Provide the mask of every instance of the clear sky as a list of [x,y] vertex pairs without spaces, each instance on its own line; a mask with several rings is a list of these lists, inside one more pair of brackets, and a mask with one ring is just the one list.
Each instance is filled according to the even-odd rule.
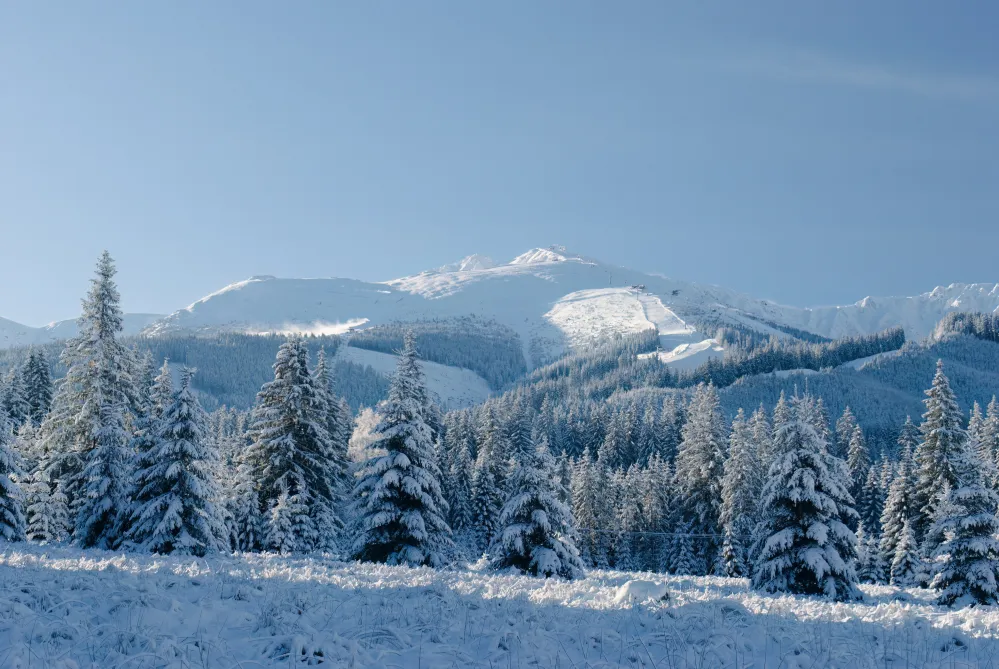
[[0,9],[0,315],[32,325],[75,316],[97,255],[105,246],[116,256],[126,311],[169,312],[249,275],[339,276],[383,281],[481,252],[503,261],[530,247],[556,243],[611,263],[739,289],[756,296],[804,306],[854,301],[866,295],[910,294],[955,281],[999,281],[999,3],[919,1],[588,2],[584,0],[273,2],[8,2]]

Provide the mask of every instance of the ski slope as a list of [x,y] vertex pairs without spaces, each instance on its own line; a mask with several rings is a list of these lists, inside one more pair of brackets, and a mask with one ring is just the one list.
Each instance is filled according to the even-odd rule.
[[[487,382],[473,371],[423,360],[419,362],[424,372],[428,390],[437,397],[439,405],[446,410],[459,409],[480,404],[488,398],[491,392]],[[395,373],[397,365],[397,356],[390,354],[362,349],[350,346],[340,346],[337,351],[336,359],[372,367],[377,372],[387,377]]]
[[[949,611],[930,604],[931,592],[864,585],[864,603],[838,604],[800,597],[764,595],[748,590],[746,580],[595,571],[576,583],[462,569],[443,571],[340,562],[326,558],[250,554],[200,559],[113,553],[24,544],[5,544],[0,555],[0,666],[13,669],[128,669],[135,667],[222,669],[315,666],[373,669],[628,668],[667,669],[948,668],[994,667],[999,653],[999,610],[989,607]],[[617,598],[621,586],[636,579],[667,585],[671,597],[668,603]],[[658,591],[640,587],[632,592]]]

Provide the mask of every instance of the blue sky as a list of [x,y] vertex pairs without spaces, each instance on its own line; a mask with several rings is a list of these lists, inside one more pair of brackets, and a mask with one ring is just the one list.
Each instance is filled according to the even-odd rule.
[[850,302],[869,294],[910,294],[955,281],[999,281],[999,52],[997,4],[924,2],[555,2],[180,2],[166,3],[4,3],[0,13],[0,315],[32,325],[75,316],[96,256],[106,246],[118,262],[125,309],[132,311],[171,312],[222,286],[254,274],[390,279],[480,252],[505,260],[530,247],[558,243],[608,262],[732,288],[798,306]]

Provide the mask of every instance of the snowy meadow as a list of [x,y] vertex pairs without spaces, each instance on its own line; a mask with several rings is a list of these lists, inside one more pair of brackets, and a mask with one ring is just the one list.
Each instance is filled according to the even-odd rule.
[[[384,667],[389,668],[515,667],[796,668],[819,667],[999,667],[999,612],[993,606],[949,610],[933,605],[931,591],[864,585],[865,601],[847,604],[753,592],[744,579],[591,571],[581,580],[542,579],[478,570],[439,570],[341,562],[320,557],[296,558],[267,554],[207,557],[164,557],[19,544],[5,546],[0,557],[0,666],[16,668],[208,667],[224,669],[272,666]],[[668,583],[670,602],[616,602],[617,589],[631,578]]]

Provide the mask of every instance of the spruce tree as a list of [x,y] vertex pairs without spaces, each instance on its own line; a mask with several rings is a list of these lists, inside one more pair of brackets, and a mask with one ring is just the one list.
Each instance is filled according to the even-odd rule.
[[721,481],[724,469],[725,427],[717,394],[713,386],[701,384],[695,391],[688,410],[688,420],[683,429],[683,437],[676,461],[675,480],[680,499],[679,512],[684,524],[690,527],[693,534],[700,535],[694,542],[695,554],[705,562],[696,568],[699,573],[706,574],[714,565],[721,547],[719,518],[721,503]]
[[21,474],[17,456],[12,447],[11,424],[3,408],[0,408],[0,539],[10,542],[25,540],[26,525],[23,510],[23,492],[15,480]]
[[[940,592],[936,602],[941,605],[952,606],[975,604],[992,605],[999,602],[999,540],[995,539],[999,531],[999,519],[995,518],[999,500],[995,493],[982,483],[977,455],[966,447],[952,456],[951,463],[961,484],[950,492],[949,504],[937,507],[937,524],[943,531],[944,539],[937,550],[938,568],[931,585]],[[942,508],[951,508],[951,513],[943,514]]]
[[580,549],[582,558],[586,564],[592,565],[597,563],[599,549],[594,530],[598,524],[593,472],[594,464],[589,449],[585,449],[583,453],[575,462],[572,469],[572,477],[570,490],[573,514],[580,528]]
[[52,409],[42,424],[41,435],[44,450],[51,454],[48,473],[53,480],[62,481],[64,491],[70,501],[74,541],[82,547],[114,548],[120,540],[120,512],[126,508],[131,459],[127,449],[131,436],[126,428],[132,399],[132,355],[118,340],[122,327],[120,296],[113,280],[116,271],[110,255],[105,251],[101,256],[78,322],[79,334],[67,342],[60,359],[67,371],[53,399]]
[[499,521],[500,531],[492,552],[491,567],[497,570],[513,568],[523,573],[538,576],[572,579],[583,576],[583,566],[573,540],[573,518],[570,509],[559,500],[558,482],[555,476],[555,462],[548,449],[546,441],[542,439],[534,453],[522,458],[511,478],[512,494],[503,507]]
[[[327,430],[329,408],[324,393],[317,388],[308,368],[308,351],[303,338],[292,337],[280,346],[274,365],[274,379],[264,384],[259,393],[253,412],[247,461],[252,467],[262,522],[263,547],[287,552],[336,551],[344,524],[338,513],[341,497],[337,487],[342,479],[342,462],[334,454],[332,441]],[[285,529],[270,531],[266,525],[284,518],[272,512],[284,495],[283,513],[305,509],[304,515],[296,516],[291,536],[282,533]],[[268,544],[267,537],[281,535],[281,544]]]
[[783,455],[771,468],[763,493],[760,547],[755,551],[756,561],[752,583],[754,588],[771,592],[822,595],[834,600],[845,601],[860,598],[854,564],[857,558],[856,537],[843,520],[857,517],[846,484],[848,477],[844,462],[829,453],[812,426],[802,420],[793,420],[776,427],[776,440]]
[[744,411],[740,408],[733,422],[729,440],[729,455],[725,462],[721,490],[721,507],[719,520],[724,530],[725,538],[724,558],[727,575],[736,577],[749,576],[749,569],[747,551],[747,537],[751,535],[757,522],[757,508],[763,486],[763,473],[752,443],[751,426],[746,422]]
[[237,458],[234,486],[227,496],[230,544],[238,551],[252,551],[260,549],[263,544],[261,510],[254,465],[245,452]]
[[495,539],[499,516],[505,499],[506,469],[508,461],[509,448],[505,433],[491,408],[485,406],[480,413],[481,419],[481,435],[478,451],[472,472],[471,491],[475,533],[474,542],[477,551],[486,551]]
[[912,421],[911,416],[907,415],[905,422],[900,430],[899,436],[897,441],[899,458],[901,460],[909,459],[911,461],[920,443],[920,433],[919,429]]
[[859,489],[855,498],[855,507],[868,535],[876,540],[880,537],[881,529],[881,518],[884,502],[881,498],[880,481],[880,471],[876,465],[871,465],[863,482]]
[[981,439],[983,452],[989,455],[993,463],[999,468],[999,402],[995,396],[993,396],[986,410],[986,417],[982,429]]
[[876,535],[867,531],[865,524],[862,520],[858,525],[857,538],[858,561],[857,568],[857,577],[860,582],[877,584],[886,582],[888,578],[888,566],[881,553]]
[[[783,425],[793,420],[793,410],[787,399],[784,391],[782,389],[777,403],[774,408],[772,421],[773,431],[772,436],[775,436],[779,426]],[[783,455],[775,452],[773,455],[778,456]]]
[[871,459],[869,450],[861,428],[857,424],[854,428],[848,444],[847,457],[847,464],[850,478],[851,494],[858,499],[871,465]]
[[0,394],[0,404],[5,412],[14,432],[30,420],[31,408],[26,395],[26,391],[19,369],[11,368],[6,376]]
[[205,433],[206,416],[191,388],[192,370],[185,368],[181,378],[180,386],[160,419],[154,446],[140,456],[137,463],[136,488],[127,540],[132,545],[140,549],[160,554],[203,555],[228,548],[228,539],[220,506],[221,498],[214,475],[218,456]]
[[907,518],[904,522],[898,538],[890,567],[890,581],[891,585],[904,588],[917,587],[922,587],[928,582],[929,578],[925,565],[919,553],[919,548],[910,522]]
[[456,540],[463,549],[470,549],[474,546],[475,515],[472,503],[472,492],[473,464],[470,451],[467,443],[461,443],[451,462],[448,477],[450,493],[449,510],[449,522]]
[[351,485],[349,470],[348,448],[353,426],[353,421],[349,409],[344,410],[344,403],[335,393],[331,366],[326,356],[325,349],[321,348],[319,353],[314,374],[316,389],[322,396],[326,404],[326,427],[330,442],[330,448],[326,466],[334,480],[333,488],[338,499],[343,499],[349,494]]
[[355,559],[392,564],[439,566],[447,562],[453,553],[454,547],[445,517],[448,510],[440,489],[440,474],[433,453],[434,434],[424,419],[430,411],[429,401],[417,355],[414,336],[410,331],[406,336],[386,403],[380,408],[381,420],[377,430],[379,437],[375,446],[386,453],[367,461],[361,470],[354,494],[357,521],[353,554]]
[[163,416],[174,400],[174,393],[172,375],[169,365],[169,359],[165,358],[160,368],[159,372],[154,378],[150,390],[150,403],[151,415],[155,420],[159,420]]
[[767,412],[761,403],[759,408],[753,413],[750,419],[750,427],[752,435],[752,444],[761,467],[761,471],[764,476],[776,458],[773,448],[773,427],[770,422]]
[[836,423],[835,430],[836,439],[835,443],[829,445],[830,452],[837,457],[844,459],[848,459],[849,446],[858,425],[857,421],[848,405]]
[[43,349],[31,350],[23,372],[25,391],[25,397],[29,406],[31,421],[35,427],[39,427],[49,412],[52,402],[53,387],[48,363]]
[[638,465],[633,463],[627,471],[619,470],[613,475],[615,510],[612,526],[616,532],[613,543],[613,549],[616,569],[626,571],[637,571],[642,569],[644,558],[641,532],[643,531],[641,502],[642,486],[641,480],[642,475]]
[[917,510],[913,523],[917,538],[930,554],[937,548],[936,539],[925,545],[925,539],[936,513],[935,505],[946,484],[953,491],[960,486],[954,462],[962,456],[967,440],[967,435],[962,425],[963,415],[943,369],[943,361],[938,361],[935,375],[930,389],[926,391],[927,398],[924,402],[926,409],[921,427],[922,440],[915,453],[917,476],[915,495]]
[[27,538],[32,541],[47,543],[63,542],[69,535],[69,517],[66,497],[58,483],[54,487],[44,468],[38,467],[28,479],[24,490],[26,498],[25,503],[27,526]]
[[969,414],[969,419],[967,427],[967,432],[969,440],[974,445],[974,449],[977,455],[981,460],[985,461],[985,454],[982,449],[982,439],[984,428],[985,418],[979,403],[976,400],[973,404]]
[[916,502],[914,496],[915,477],[913,472],[911,456],[900,461],[896,475],[891,484],[881,517],[882,532],[879,546],[884,559],[894,561],[906,526],[912,532],[912,525],[911,521],[917,513]]

